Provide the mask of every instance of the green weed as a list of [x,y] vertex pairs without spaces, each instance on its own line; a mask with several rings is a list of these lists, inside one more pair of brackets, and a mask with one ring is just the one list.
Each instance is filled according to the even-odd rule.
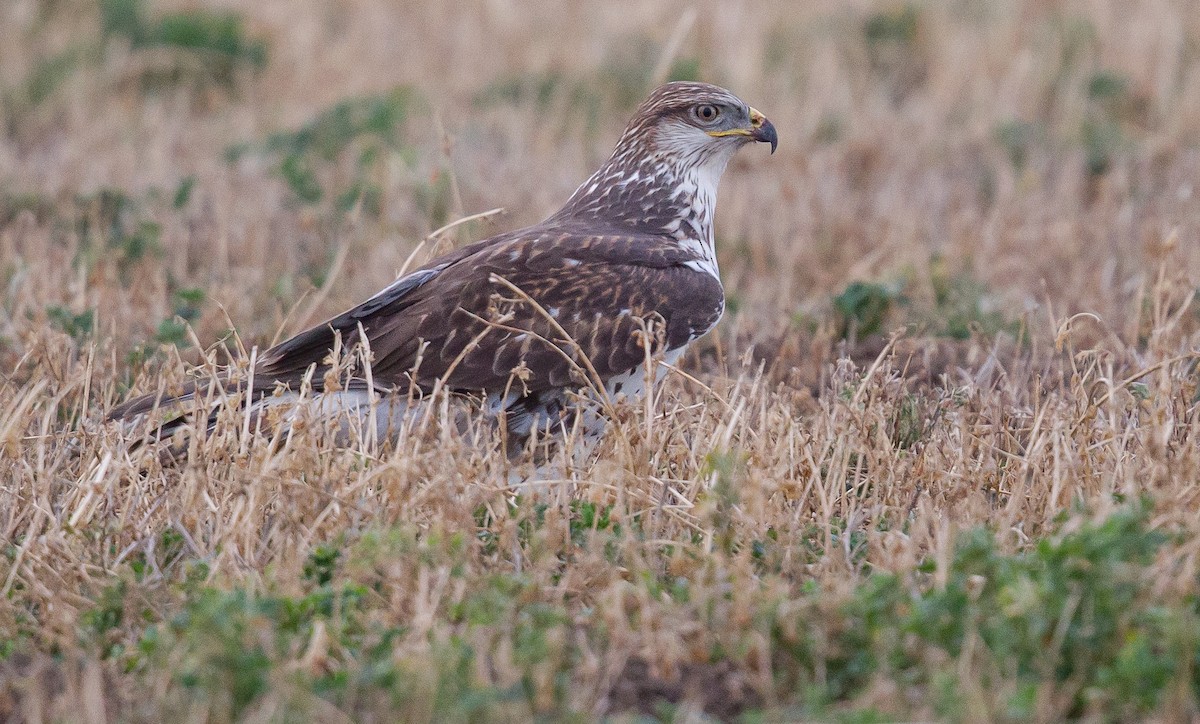
[[142,75],[142,86],[147,90],[178,85],[183,82],[212,83],[232,89],[240,69],[260,69],[267,63],[267,46],[264,40],[249,37],[244,28],[241,16],[235,13],[196,10],[173,13],[152,17],[146,12],[144,0],[100,0],[102,30],[105,37],[122,37],[134,50],[155,48],[170,51],[170,60],[165,66],[148,68]]
[[[401,87],[387,93],[343,101],[324,111],[296,130],[274,133],[260,144],[241,144],[228,149],[226,158],[232,162],[249,153],[258,153],[272,160],[276,172],[283,180],[296,202],[311,207],[332,196],[335,210],[344,213],[359,207],[372,215],[380,214],[382,191],[376,180],[379,170],[389,157],[396,156],[411,160],[411,151],[403,137],[404,127],[418,105],[418,97],[411,88]],[[433,209],[435,198],[442,204],[449,193],[448,182],[445,188],[438,186],[426,202],[430,218],[441,218],[444,224],[447,208]],[[350,167],[349,174],[338,173],[338,166],[343,163]]]
[[91,335],[94,329],[95,309],[87,309],[78,313],[74,313],[64,307],[57,305],[52,305],[46,308],[47,317],[53,325],[76,340],[81,340]]
[[993,135],[997,143],[1005,152],[1014,169],[1019,171],[1025,168],[1034,149],[1041,142],[1042,130],[1038,124],[1017,120],[1013,120],[996,125]]
[[856,281],[850,283],[840,294],[833,298],[834,309],[838,315],[838,335],[845,339],[860,339],[881,332],[889,315],[897,305],[903,302],[900,288],[895,285]]

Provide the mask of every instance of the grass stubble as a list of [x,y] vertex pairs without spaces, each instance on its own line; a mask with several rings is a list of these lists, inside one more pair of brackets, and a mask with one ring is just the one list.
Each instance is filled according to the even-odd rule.
[[[4,282],[0,344],[0,715],[24,719],[433,720],[620,717],[848,720],[1187,720],[1200,714],[1198,354],[1200,119],[1200,17],[1189,3],[831,4],[646,3],[635,10],[590,6],[344,2],[236,4],[19,2],[0,9],[0,268]],[[334,445],[321,425],[301,426],[274,443],[231,410],[212,433],[188,439],[185,465],[165,466],[100,420],[121,398],[202,376],[383,287],[398,270],[449,245],[545,216],[599,160],[656,74],[723,82],[769,114],[784,134],[775,158],[742,153],[725,177],[716,223],[730,310],[720,327],[683,360],[650,405],[620,408],[596,460],[534,490],[508,487],[509,464],[472,429],[439,423],[440,409],[389,445]]]

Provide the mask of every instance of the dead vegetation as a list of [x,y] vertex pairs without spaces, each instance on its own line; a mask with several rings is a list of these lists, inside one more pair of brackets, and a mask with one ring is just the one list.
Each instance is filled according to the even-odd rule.
[[[578,5],[551,3],[156,3],[17,0],[0,10],[0,715],[21,719],[457,720],[646,715],[664,719],[1188,720],[1200,713],[1200,581],[1197,569],[1200,462],[1200,203],[1200,15],[1190,3],[818,3]],[[550,213],[603,156],[656,73],[724,83],[768,114],[782,133],[778,155],[743,153],[724,179],[716,224],[730,308],[718,329],[673,372],[652,407],[622,408],[595,461],[535,490],[513,491],[505,456],[435,417],[391,446],[336,445],[316,426],[275,445],[231,413],[210,436],[189,440],[186,465],[164,466],[101,420],[127,394],[174,386],[370,295],[413,259]],[[499,207],[508,209],[431,236],[448,222]]]

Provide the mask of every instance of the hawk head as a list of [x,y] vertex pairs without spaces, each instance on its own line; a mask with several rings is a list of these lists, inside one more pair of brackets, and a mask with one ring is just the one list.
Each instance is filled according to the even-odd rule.
[[777,147],[778,139],[774,126],[765,116],[725,89],[709,84],[686,82],[672,82],[659,87],[642,103],[618,145],[626,143],[639,144],[647,142],[661,153],[683,158],[722,155],[727,157],[749,141],[770,143],[772,154]]
[[779,140],[774,126],[765,116],[728,91],[715,85],[691,82],[672,82],[655,89],[636,111],[608,161],[579,188],[551,221],[579,220],[602,221],[650,233],[666,232],[710,242],[712,214],[718,181],[731,157],[739,148],[753,142],[769,143],[773,154]]

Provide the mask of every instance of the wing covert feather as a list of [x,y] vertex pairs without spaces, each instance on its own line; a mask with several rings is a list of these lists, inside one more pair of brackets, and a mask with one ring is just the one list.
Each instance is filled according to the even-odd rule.
[[[508,385],[514,369],[521,367],[524,386],[530,391],[581,385],[579,352],[586,355],[601,378],[630,371],[644,360],[644,319],[659,323],[658,343],[669,349],[681,346],[714,326],[723,309],[723,291],[717,278],[684,265],[696,258],[667,239],[616,235],[582,235],[560,229],[501,236],[469,246],[402,278],[368,301],[269,350],[256,374],[265,383],[297,384],[312,364],[319,366],[313,382],[321,380],[337,332],[345,350],[357,344],[360,324],[372,349],[372,376],[378,388],[407,387],[410,381],[427,390],[441,377],[450,389],[464,392],[497,391]],[[540,311],[495,278],[503,278],[541,306]]]

